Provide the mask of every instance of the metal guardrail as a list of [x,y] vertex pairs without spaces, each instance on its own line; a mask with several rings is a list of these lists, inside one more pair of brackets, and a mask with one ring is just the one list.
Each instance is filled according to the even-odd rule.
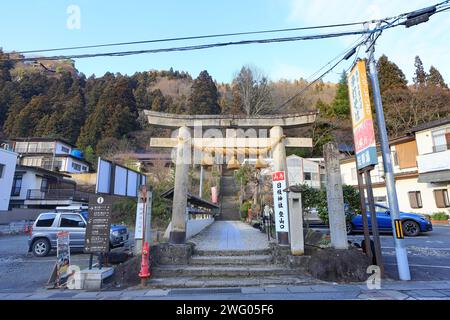
[[70,200],[83,201],[88,202],[90,194],[86,192],[79,191],[72,189],[51,189],[44,191],[37,189],[27,189],[27,195],[26,199],[29,200]]

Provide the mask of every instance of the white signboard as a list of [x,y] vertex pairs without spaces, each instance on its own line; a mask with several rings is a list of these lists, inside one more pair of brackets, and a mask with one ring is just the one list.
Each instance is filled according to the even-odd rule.
[[130,197],[137,197],[138,193],[139,187],[146,184],[146,175],[131,169],[101,158],[98,158],[97,178],[96,185],[96,193],[100,193],[114,195]]
[[288,209],[287,194],[284,190],[286,189],[285,171],[279,171],[272,173],[273,185],[274,212],[275,216],[275,222],[276,232],[289,232]]
[[136,239],[143,239],[144,219],[145,215],[144,214],[145,207],[145,203],[141,202],[138,202],[137,206],[136,219],[135,238]]

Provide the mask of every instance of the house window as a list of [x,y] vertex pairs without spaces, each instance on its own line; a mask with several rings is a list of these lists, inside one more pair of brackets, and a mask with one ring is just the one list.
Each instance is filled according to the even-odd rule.
[[374,196],[374,201],[375,203],[386,204],[387,202],[387,197],[385,196]]
[[87,167],[86,166],[82,166],[82,170],[85,171],[87,171]]
[[434,194],[436,205],[439,208],[445,208],[450,207],[450,203],[448,195],[448,190],[446,189],[437,189],[439,190],[434,190]]
[[412,192],[408,192],[409,198],[409,200],[411,208],[422,208],[422,203],[421,192],[419,191],[410,191]]
[[304,180],[309,180],[310,182],[311,178],[311,173],[309,172],[305,172],[304,175]]
[[450,131],[448,132],[444,129],[440,130],[439,130],[432,132],[433,144],[433,152],[440,152],[448,150],[450,146]]
[[81,171],[81,165],[76,163],[72,163],[72,167],[74,170]]
[[12,187],[11,196],[20,196],[21,187],[22,183],[22,176],[15,176],[13,182]]
[[5,165],[4,164],[0,164],[0,179],[3,178],[4,171]]
[[70,149],[66,147],[62,146],[61,149],[63,153],[67,153],[67,155],[70,151]]
[[396,150],[394,150],[391,152],[393,161],[395,166],[398,166],[399,164],[398,155]]
[[48,179],[46,178],[42,178],[41,183],[41,189],[40,187],[41,192],[46,192],[48,189]]

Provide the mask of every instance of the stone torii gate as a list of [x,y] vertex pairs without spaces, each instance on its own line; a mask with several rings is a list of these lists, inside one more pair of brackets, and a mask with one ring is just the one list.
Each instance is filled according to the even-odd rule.
[[[294,128],[304,126],[313,123],[316,118],[316,112],[296,114],[253,116],[244,117],[240,116],[214,115],[178,115],[149,111],[145,111],[149,124],[160,127],[178,129],[178,134],[171,138],[151,138],[150,147],[169,148],[175,148],[176,152],[175,180],[171,227],[169,240],[170,244],[184,244],[186,240],[186,231],[185,212],[187,204],[188,171],[191,164],[204,154],[215,154],[216,160],[218,156],[221,161],[224,154],[230,159],[237,154],[253,154],[260,155],[267,152],[271,152],[275,171],[285,171],[286,180],[288,178],[285,147],[312,147],[312,138],[302,138],[284,137],[283,128]],[[280,244],[289,245],[289,232],[279,232],[278,239]],[[247,133],[252,132],[270,132],[269,136],[257,137]],[[203,129],[212,129],[212,133],[203,135]],[[303,252],[303,230],[300,235],[301,239],[301,252]],[[199,151],[192,157],[192,147]],[[225,138],[219,134],[223,131],[227,132]],[[192,138],[190,127],[195,132]],[[240,130],[244,132],[244,136],[240,135]],[[292,237],[294,236],[291,232],[291,244],[293,241]],[[302,212],[296,213],[301,216]]]

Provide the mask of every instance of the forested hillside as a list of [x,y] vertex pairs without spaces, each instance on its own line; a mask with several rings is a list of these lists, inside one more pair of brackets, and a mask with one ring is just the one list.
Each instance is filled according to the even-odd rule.
[[[10,60],[18,55],[9,55],[0,51],[0,138],[27,137],[35,136],[48,137],[61,137],[77,145],[85,151],[88,156],[102,155],[113,150],[143,148],[148,142],[147,137],[162,132],[148,127],[140,112],[145,109],[164,112],[191,114],[263,114],[301,112],[316,110],[320,111],[317,123],[303,133],[314,138],[314,148],[304,155],[320,155],[323,143],[332,140],[351,145],[351,132],[346,75],[342,75],[341,83],[336,84],[318,82],[303,94],[281,108],[282,103],[309,84],[304,80],[286,81],[272,82],[254,67],[243,66],[231,83],[218,83],[204,70],[194,79],[189,73],[171,70],[137,72],[132,76],[108,73],[100,77],[93,76],[87,77],[77,71],[72,61],[22,63]],[[389,132],[392,137],[401,135],[414,125],[448,115],[450,111],[450,92],[438,70],[432,66],[426,73],[418,56],[415,62],[417,71],[412,86],[408,84],[402,71],[383,55],[378,62],[381,89]],[[144,135],[145,139],[136,138]]]

